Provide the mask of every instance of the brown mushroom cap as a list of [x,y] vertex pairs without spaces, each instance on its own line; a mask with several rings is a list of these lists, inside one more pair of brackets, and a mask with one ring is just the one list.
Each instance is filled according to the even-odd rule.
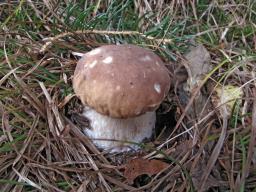
[[170,83],[170,76],[161,59],[151,51],[134,45],[107,45],[95,49],[87,53],[79,60],[75,70],[73,82],[73,87],[76,94],[81,100],[83,104],[90,106],[100,113],[115,118],[125,118],[138,116],[148,111],[155,110],[160,104],[169,91]]

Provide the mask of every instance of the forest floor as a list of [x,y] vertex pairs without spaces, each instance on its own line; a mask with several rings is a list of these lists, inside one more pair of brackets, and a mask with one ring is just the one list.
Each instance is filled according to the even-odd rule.
[[[35,0],[0,1],[0,110],[1,118],[0,141],[0,191],[134,191],[252,191],[256,192],[256,10],[256,2],[251,0],[174,1],[154,0],[88,0],[79,1]],[[157,111],[157,122],[154,137],[142,145],[140,151],[117,154],[110,154],[95,147],[89,138],[82,133],[83,124],[79,121],[81,105],[72,88],[72,77],[80,53],[85,53],[96,47],[107,44],[123,44],[125,43],[135,44],[152,50],[162,58],[170,72],[172,79],[172,85],[168,96]]]

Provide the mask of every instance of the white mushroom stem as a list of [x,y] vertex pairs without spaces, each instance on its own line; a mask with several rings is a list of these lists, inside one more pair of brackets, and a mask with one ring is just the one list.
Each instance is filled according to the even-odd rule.
[[148,112],[144,114],[137,117],[125,119],[112,118],[101,114],[92,109],[88,107],[85,107],[83,114],[90,122],[90,128],[85,128],[84,132],[91,138],[95,145],[104,150],[110,150],[110,152],[122,152],[127,151],[131,149],[139,149],[139,145],[130,143],[132,142],[140,144],[145,138],[151,138],[153,130],[155,126],[156,118],[156,112]]

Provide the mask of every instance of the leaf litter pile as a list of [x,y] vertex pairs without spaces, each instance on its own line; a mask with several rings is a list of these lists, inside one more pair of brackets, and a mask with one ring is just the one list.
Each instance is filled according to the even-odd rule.
[[[1,128],[0,133],[0,191],[153,191],[256,191],[256,59],[255,12],[256,5],[247,1],[242,8],[236,4],[219,4],[215,1],[208,5],[184,1],[177,2],[125,1],[80,2],[26,1],[0,3],[1,26],[0,39],[0,99]],[[171,90],[165,100],[157,111],[157,122],[154,137],[141,145],[141,150],[118,154],[110,154],[95,147],[88,137],[82,133],[83,127],[89,125],[88,121],[81,116],[82,106],[74,94],[72,87],[72,77],[77,61],[83,53],[103,44],[131,43],[153,50],[164,60],[172,78]],[[226,11],[227,6],[234,11]],[[229,19],[224,21],[222,14]]]

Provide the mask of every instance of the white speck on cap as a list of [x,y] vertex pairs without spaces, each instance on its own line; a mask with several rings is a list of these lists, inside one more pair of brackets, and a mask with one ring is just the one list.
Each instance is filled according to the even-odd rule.
[[155,108],[159,106],[161,104],[159,103],[155,103],[151,105],[148,106],[154,108]]
[[135,114],[138,115],[141,113],[141,109],[137,109],[139,108],[135,109]]
[[90,65],[89,63],[89,68],[91,68],[95,67],[98,61],[96,60],[94,60]]
[[99,54],[101,51],[101,50],[102,49],[99,48],[95,49],[89,52],[88,55],[92,56],[93,55]]
[[143,77],[146,78],[146,74],[147,73],[143,72]]
[[108,64],[112,63],[113,59],[111,56],[109,56],[107,57],[102,61],[106,64]]
[[119,86],[120,85],[116,86],[116,90],[120,90],[122,88]]
[[156,65],[158,65],[159,67],[159,62],[157,60]]
[[147,55],[146,56],[141,58],[142,61],[151,61],[151,57]]
[[160,94],[161,92],[161,88],[160,84],[156,83],[155,82],[154,87],[155,91]]

